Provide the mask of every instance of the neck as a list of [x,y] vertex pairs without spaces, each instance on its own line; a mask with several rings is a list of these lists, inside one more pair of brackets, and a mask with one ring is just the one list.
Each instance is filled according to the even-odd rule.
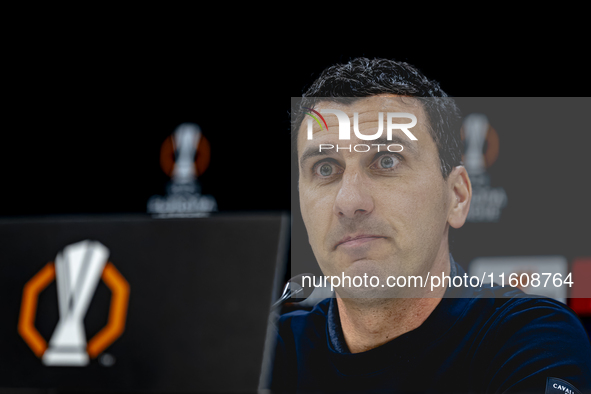
[[[425,321],[438,305],[445,291],[445,287],[437,287],[432,292],[426,291],[422,298],[383,298],[377,299],[343,298],[337,297],[340,319],[345,341],[351,353],[360,353],[380,346],[404,334],[417,328]],[[433,272],[444,272],[448,276],[450,272],[450,266],[449,253],[446,259],[442,259],[439,264],[435,264]]]

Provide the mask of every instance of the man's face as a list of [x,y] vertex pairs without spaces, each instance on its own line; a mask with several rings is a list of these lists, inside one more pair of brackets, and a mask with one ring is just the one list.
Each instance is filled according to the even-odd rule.
[[[386,113],[391,112],[405,112],[415,114],[418,124],[409,130],[418,140],[412,141],[400,130],[393,130],[393,137],[399,141],[384,141],[388,144],[399,143],[403,145],[402,152],[392,153],[382,146],[363,153],[350,150],[323,149],[324,155],[317,154],[320,144],[330,144],[341,147],[359,144],[371,145],[377,141],[363,141],[351,131],[351,140],[339,140],[338,118],[331,114],[323,115],[329,128],[321,130],[315,121],[313,140],[307,140],[307,118],[303,121],[298,133],[299,188],[301,211],[312,248],[324,275],[377,276],[384,285],[388,276],[426,275],[437,259],[446,259],[448,254],[447,240],[449,211],[453,193],[441,173],[437,147],[428,130],[427,118],[419,102],[410,98],[376,96],[361,99],[350,105],[322,102],[314,108],[319,112],[323,109],[338,109],[348,114],[353,129],[353,113],[359,113],[359,132],[366,135],[375,134],[379,129],[378,112],[384,112],[384,125],[382,136],[386,137]],[[359,289],[347,295],[364,297],[370,294]],[[395,118],[393,123],[407,123],[408,119]],[[381,294],[392,294],[387,286]]]

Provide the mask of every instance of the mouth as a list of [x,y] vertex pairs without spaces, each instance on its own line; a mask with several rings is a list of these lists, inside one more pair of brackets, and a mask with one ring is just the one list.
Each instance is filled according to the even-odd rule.
[[335,245],[335,249],[340,246],[349,247],[353,247],[361,245],[379,239],[386,238],[382,236],[365,234],[354,236],[347,236],[342,239]]

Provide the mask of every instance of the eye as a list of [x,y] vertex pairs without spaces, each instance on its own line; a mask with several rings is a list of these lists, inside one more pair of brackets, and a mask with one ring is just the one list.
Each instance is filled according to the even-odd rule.
[[394,153],[384,154],[377,158],[374,162],[371,167],[375,169],[382,170],[392,170],[400,163],[401,159]]
[[384,168],[389,168],[393,167],[395,163],[393,158],[389,156],[383,156],[380,160],[380,165]]
[[332,166],[326,163],[322,165],[321,165],[318,171],[320,175],[325,176],[329,176],[332,174],[333,170]]
[[321,161],[314,166],[312,170],[314,175],[320,178],[328,178],[333,177],[339,173],[342,173],[342,169],[336,164],[329,161]]

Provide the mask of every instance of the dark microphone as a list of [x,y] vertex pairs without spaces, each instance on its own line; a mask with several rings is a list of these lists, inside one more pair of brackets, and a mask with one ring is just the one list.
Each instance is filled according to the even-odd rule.
[[[310,297],[315,288],[313,285],[313,279],[314,275],[309,273],[303,273],[305,274],[300,274],[291,278],[287,283],[280,298],[271,307],[272,310],[282,305],[286,302],[291,299],[292,302],[300,302]],[[304,282],[303,277],[308,277]]]

